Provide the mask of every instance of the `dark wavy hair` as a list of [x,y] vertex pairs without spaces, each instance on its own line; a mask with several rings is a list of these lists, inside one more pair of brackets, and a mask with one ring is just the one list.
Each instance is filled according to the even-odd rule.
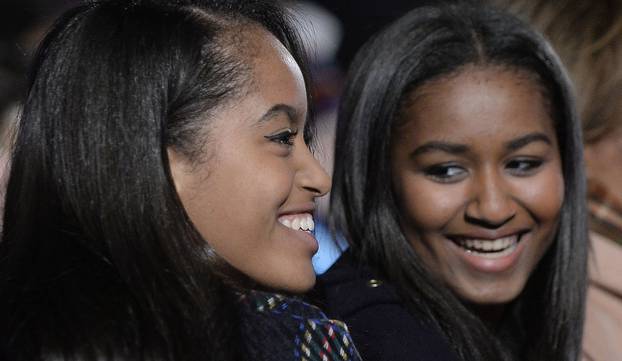
[[117,0],[90,2],[69,11],[58,20],[41,45],[35,60],[30,88],[18,126],[11,162],[0,254],[0,360],[236,360],[242,357],[234,296],[216,268],[213,254],[186,215],[172,181],[167,153],[169,146],[195,160],[206,146],[201,128],[208,127],[211,112],[243,95],[251,80],[252,52],[245,52],[244,29],[254,25],[264,28],[281,41],[306,73],[299,39],[290,24],[286,12],[274,2],[256,0]]
[[[372,39],[360,50],[351,68],[341,103],[337,128],[334,179],[331,200],[331,227],[346,236],[356,260],[370,266],[397,287],[408,309],[441,332],[462,360],[578,360],[581,343],[586,277],[587,236],[584,197],[585,189],[580,125],[575,111],[572,93],[564,70],[557,57],[543,38],[513,16],[473,3],[417,8],[391,25]],[[391,135],[406,97],[426,83],[460,71],[470,65],[480,67],[495,66],[532,73],[544,89],[552,109],[562,162],[565,193],[556,240],[531,276],[525,289],[509,306],[511,315],[500,330],[492,331],[447,288],[432,278],[400,229],[397,202],[391,185],[390,151]]]

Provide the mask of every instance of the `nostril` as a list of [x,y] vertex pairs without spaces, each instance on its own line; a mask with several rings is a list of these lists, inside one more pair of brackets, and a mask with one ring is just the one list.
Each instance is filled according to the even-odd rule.
[[512,214],[506,217],[501,218],[497,219],[493,219],[480,217],[476,217],[472,216],[465,212],[465,218],[464,216],[466,222],[490,229],[496,229],[501,227],[511,221],[517,214]]
[[515,217],[517,208],[512,195],[500,178],[496,177],[494,173],[489,175],[485,179],[478,183],[478,187],[472,198],[467,205],[464,214],[464,218],[466,222],[490,229],[494,229],[499,228],[511,221]]
[[299,187],[311,193],[316,197],[321,197],[330,191],[331,185],[331,178],[316,158],[308,151],[304,159],[305,163],[301,165],[298,173],[299,181]]
[[331,179],[328,175],[323,168],[319,168],[319,173],[314,175],[314,177],[302,187],[306,190],[312,193],[317,197],[321,197],[329,192],[331,188]]
[[307,191],[314,194],[317,197],[319,197],[326,193],[324,192],[323,192],[318,188],[311,186],[304,186],[303,188]]
[[327,188],[322,185],[318,185],[320,186],[304,186],[303,189],[308,192],[311,193],[314,198],[318,198],[326,196],[329,193],[330,189],[330,184]]

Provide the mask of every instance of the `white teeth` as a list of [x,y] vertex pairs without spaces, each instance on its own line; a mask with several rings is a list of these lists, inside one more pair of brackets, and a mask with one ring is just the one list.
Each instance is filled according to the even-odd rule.
[[467,251],[480,257],[490,259],[495,259],[504,257],[510,254],[516,250],[518,244],[514,244],[500,252],[494,252],[482,253],[474,251]]
[[307,232],[313,231],[315,227],[312,215],[308,214],[300,214],[300,215],[280,217],[278,220],[280,223],[289,228],[296,230],[309,231]]
[[469,252],[488,258],[495,258],[502,257],[510,253],[515,249],[519,239],[518,235],[509,236],[493,240],[471,239],[461,239],[455,240],[455,243],[464,248]]
[[292,220],[291,227],[289,227],[295,230],[297,230],[301,227],[300,226],[302,219],[298,218],[296,218]]

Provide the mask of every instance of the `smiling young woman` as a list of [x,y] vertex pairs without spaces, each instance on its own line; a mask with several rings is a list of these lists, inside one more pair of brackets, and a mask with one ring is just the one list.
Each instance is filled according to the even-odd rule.
[[313,227],[314,199],[326,193],[330,187],[330,178],[314,158],[305,142],[306,111],[307,103],[304,78],[296,62],[285,47],[265,30],[258,27],[248,29],[244,40],[253,53],[253,89],[231,106],[226,106],[210,118],[209,147],[203,156],[207,166],[202,166],[173,148],[169,149],[172,176],[184,207],[195,227],[219,255],[238,270],[264,285],[279,289],[302,292],[311,288],[315,282],[315,275],[310,260],[318,246],[312,234]]
[[429,6],[411,11],[367,43],[358,54],[350,72],[341,105],[337,128],[334,181],[331,199],[331,224],[349,241],[349,250],[320,280],[318,290],[331,316],[347,321],[364,360],[577,360],[580,350],[586,279],[587,242],[580,128],[564,70],[544,39],[512,16],[475,4]]
[[309,290],[316,280],[310,261],[318,246],[313,234],[314,200],[330,189],[330,179],[310,152],[312,125],[307,112],[307,86],[302,50],[283,10],[273,3],[261,1],[110,1],[92,2],[69,11],[54,26],[38,51],[29,92],[19,123],[11,163],[0,255],[0,359],[5,360],[355,360],[359,359],[343,323],[329,320],[317,309],[296,298],[281,295]]
[[460,298],[476,304],[489,305],[505,304],[516,298],[524,288],[531,273],[553,241],[564,196],[564,187],[558,143],[550,113],[536,78],[527,72],[486,66],[482,67],[464,67],[455,74],[425,84],[409,95],[395,130],[391,152],[393,186],[400,214],[400,224],[405,236],[423,262]]

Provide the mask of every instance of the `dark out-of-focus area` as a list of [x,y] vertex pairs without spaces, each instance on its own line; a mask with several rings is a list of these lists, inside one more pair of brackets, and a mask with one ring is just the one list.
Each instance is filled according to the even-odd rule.
[[0,5],[0,200],[0,212],[3,207],[4,192],[8,165],[7,165],[10,131],[16,121],[20,106],[26,93],[28,66],[35,49],[51,23],[63,10],[72,5],[73,1],[65,0],[1,0]]
[[[33,52],[47,28],[56,16],[66,8],[72,5],[72,1],[66,0],[2,0],[0,5],[0,128],[4,137],[17,111],[17,107],[25,93],[27,68]],[[5,146],[6,139],[2,138],[2,145]]]

